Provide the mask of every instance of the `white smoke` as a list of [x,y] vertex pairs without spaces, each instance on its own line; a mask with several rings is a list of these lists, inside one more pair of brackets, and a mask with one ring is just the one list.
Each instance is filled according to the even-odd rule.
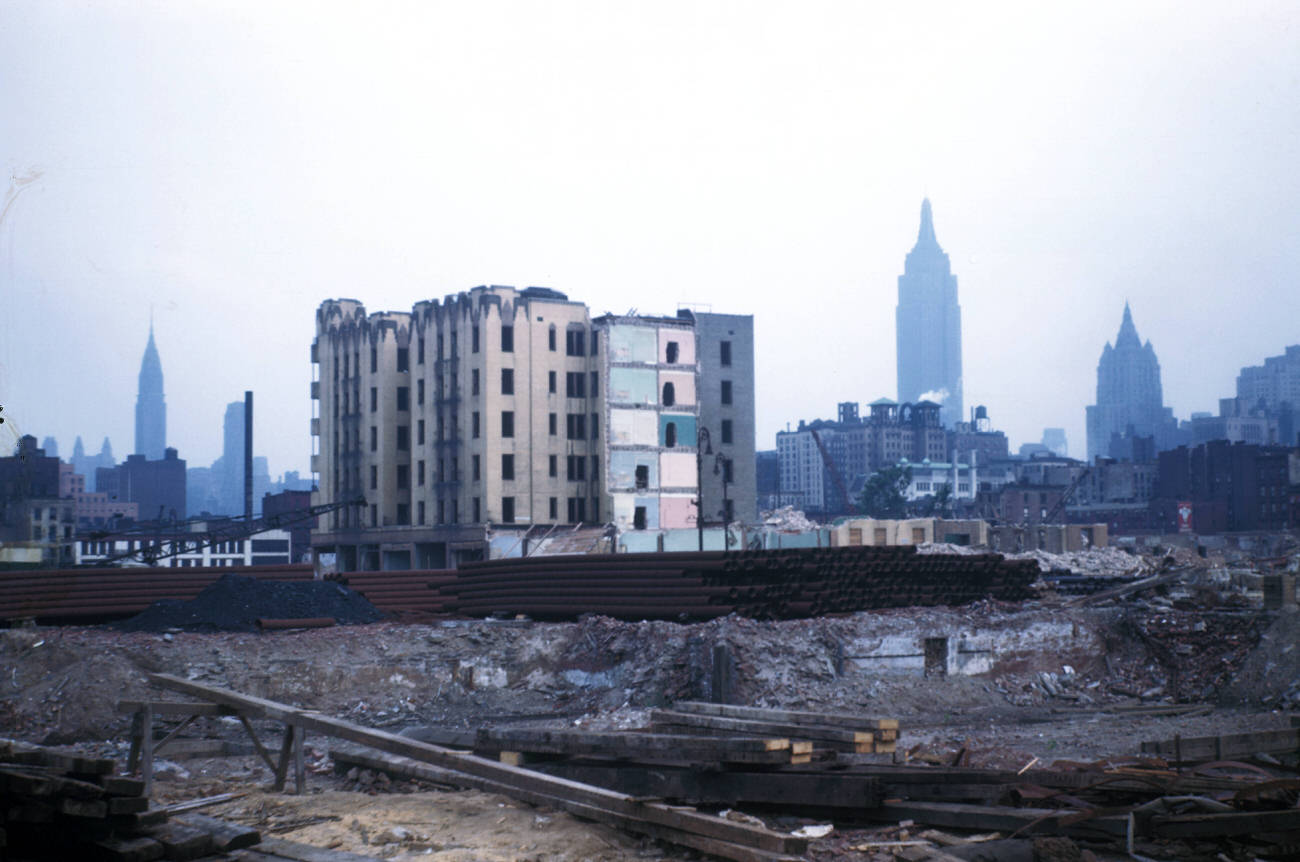
[[923,393],[919,396],[918,401],[930,401],[942,405],[951,393],[945,388],[934,390]]

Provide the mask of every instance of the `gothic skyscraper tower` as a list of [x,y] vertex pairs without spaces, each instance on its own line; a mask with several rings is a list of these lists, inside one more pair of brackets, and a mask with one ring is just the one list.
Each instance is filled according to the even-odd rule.
[[922,202],[920,228],[916,244],[906,257],[904,274],[899,277],[896,319],[898,398],[900,402],[915,402],[924,398],[941,403],[941,421],[948,426],[963,420],[961,335],[961,312],[957,296],[957,280],[951,271],[949,257],[938,244],[933,226],[930,201]]
[[1086,407],[1088,461],[1093,461],[1097,456],[1120,457],[1123,453],[1118,450],[1112,455],[1112,437],[1131,434],[1141,437],[1154,437],[1157,450],[1162,450],[1174,444],[1177,436],[1177,423],[1170,408],[1164,406],[1159,362],[1150,341],[1143,344],[1138,335],[1129,306],[1126,302],[1121,325],[1113,347],[1109,342],[1105,345],[1097,370],[1096,404]]
[[135,415],[135,453],[142,454],[149,460],[163,459],[166,446],[166,411],[163,388],[163,375],[159,356],[154,339],[153,328],[151,321],[148,342],[142,359]]

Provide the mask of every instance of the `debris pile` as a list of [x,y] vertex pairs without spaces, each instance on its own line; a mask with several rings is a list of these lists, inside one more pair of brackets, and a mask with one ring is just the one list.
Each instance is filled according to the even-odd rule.
[[819,528],[820,524],[806,517],[804,512],[796,509],[792,506],[786,506],[774,510],[760,512],[759,519],[765,526],[781,532],[808,532]]
[[378,621],[384,616],[365,598],[340,584],[317,581],[290,583],[267,581],[228,573],[205,588],[192,600],[160,600],[134,617],[116,624],[116,628],[125,631],[164,632],[170,630],[197,631],[257,631],[259,619],[285,620],[330,618],[341,624],[358,624]]

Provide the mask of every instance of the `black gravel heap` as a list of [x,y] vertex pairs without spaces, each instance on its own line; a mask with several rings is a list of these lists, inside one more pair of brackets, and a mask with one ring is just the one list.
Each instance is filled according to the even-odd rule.
[[323,581],[291,582],[267,581],[235,574],[225,574],[191,600],[163,600],[156,602],[136,616],[115,625],[120,630],[159,632],[174,629],[190,631],[256,631],[258,618],[280,619],[333,618],[338,624],[356,624],[373,622],[383,618],[383,614],[361,595],[337,583]]

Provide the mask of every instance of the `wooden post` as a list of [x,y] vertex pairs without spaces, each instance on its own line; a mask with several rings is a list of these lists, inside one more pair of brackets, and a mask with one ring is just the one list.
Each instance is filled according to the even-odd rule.
[[140,764],[143,714],[141,710],[136,710],[132,715],[132,721],[130,735],[130,746],[127,769],[128,774],[135,774]]
[[713,649],[713,655],[711,679],[711,699],[712,703],[727,704],[731,702],[732,676],[732,663],[730,651],[728,645],[724,643],[717,643]]
[[305,766],[304,755],[305,727],[293,726],[293,747],[295,790],[295,795],[302,795],[305,790]]
[[141,755],[142,759],[141,774],[144,784],[144,795],[149,796],[152,790],[154,741],[153,736],[153,707],[151,703],[146,702],[141,711]]
[[294,729],[292,724],[286,723],[279,755],[274,777],[273,791],[280,792],[284,790],[287,770],[291,753],[294,736]]

